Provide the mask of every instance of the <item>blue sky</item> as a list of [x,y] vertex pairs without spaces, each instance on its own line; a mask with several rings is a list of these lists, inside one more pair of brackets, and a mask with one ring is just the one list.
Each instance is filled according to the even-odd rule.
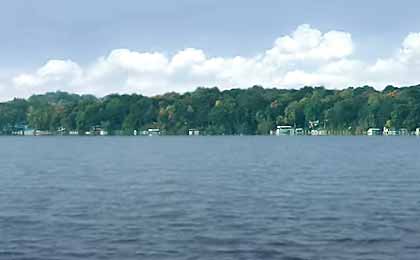
[[[213,84],[235,87],[245,82],[234,79],[236,74],[188,78],[179,80],[182,74],[167,78],[161,82],[157,81],[159,71],[148,72],[146,76],[138,74],[124,78],[112,71],[99,81],[80,80],[69,85],[72,75],[54,75],[55,80],[34,80],[24,88],[13,80],[22,75],[38,77],[37,72],[50,61],[63,61],[56,63],[62,70],[80,68],[76,76],[88,74],[88,70],[102,57],[107,60],[114,50],[128,50],[130,57],[138,53],[160,53],[170,61],[180,51],[193,48],[202,51],[207,59],[218,58],[230,59],[237,56],[253,59],[271,49],[278,38],[293,34],[300,26],[306,24],[323,35],[331,30],[351,34],[352,52],[330,58],[336,61],[344,59],[361,61],[373,67],[379,60],[399,60],[398,54],[407,35],[420,31],[420,20],[418,13],[420,1],[311,1],[307,0],[293,1],[248,1],[244,0],[218,1],[203,0],[107,1],[15,0],[2,2],[0,8],[0,97],[26,96],[34,92],[50,91],[56,88],[83,93],[89,91],[99,95],[109,92],[137,92],[149,94],[172,90],[169,84],[186,86],[173,88],[178,91],[190,90],[194,84],[204,85]],[[311,60],[307,62],[300,59],[287,62],[293,66],[288,69],[284,66],[271,74],[270,79],[254,76],[248,84],[269,83],[272,78],[285,78],[286,71],[293,72],[317,73],[321,65]],[[389,83],[406,84],[415,82],[415,77],[406,82],[400,79],[413,72],[405,72],[398,79],[389,79]],[[386,84],[367,77],[351,80],[348,84],[356,84],[362,81]],[[278,80],[272,82],[275,86],[299,87],[299,80],[295,84],[281,84],[290,81]],[[119,78],[113,83],[125,86],[120,88],[108,86],[102,88],[103,81],[110,82],[110,78]],[[303,82],[325,84],[331,82],[314,75],[311,80]]]

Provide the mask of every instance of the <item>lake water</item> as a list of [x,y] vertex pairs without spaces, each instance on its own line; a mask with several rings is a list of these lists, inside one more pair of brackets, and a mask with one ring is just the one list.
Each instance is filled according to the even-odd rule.
[[412,137],[119,137],[27,137],[22,138],[2,137],[0,141],[0,259],[172,259],[295,259],[349,259],[353,260],[420,259],[420,138]]

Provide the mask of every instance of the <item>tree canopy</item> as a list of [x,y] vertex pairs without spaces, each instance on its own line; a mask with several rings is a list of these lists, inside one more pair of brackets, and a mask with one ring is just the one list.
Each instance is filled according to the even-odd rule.
[[246,135],[267,134],[278,125],[288,125],[308,129],[310,121],[318,120],[323,128],[334,131],[350,131],[354,133],[360,133],[371,127],[380,128],[384,127],[405,128],[411,131],[420,126],[420,86],[403,87],[399,88],[388,86],[382,92],[368,86],[338,90],[332,90],[321,87],[306,87],[299,89],[269,89],[257,86],[247,89],[234,89],[221,91],[217,88],[198,88],[194,91],[182,94],[172,93],[149,97],[136,94],[128,95],[113,94],[100,98],[90,95],[81,95],[58,92],[35,95],[27,99],[15,99],[8,102],[0,103],[0,133],[9,134],[16,127],[26,125],[34,129],[54,131],[61,128],[83,133],[96,126],[106,129],[110,133],[121,132],[129,134],[136,130],[142,130],[150,128],[158,128],[170,135],[185,134],[189,128],[199,129],[202,133],[212,135],[227,135],[242,134]]

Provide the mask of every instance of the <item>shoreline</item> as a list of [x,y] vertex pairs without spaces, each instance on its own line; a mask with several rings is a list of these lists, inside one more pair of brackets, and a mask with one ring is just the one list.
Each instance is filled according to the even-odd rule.
[[416,137],[420,138],[420,136],[416,135],[379,135],[371,136],[366,134],[364,135],[291,135],[287,136],[287,135],[283,136],[269,135],[202,135],[198,136],[178,135],[170,135],[148,136],[121,135],[0,135],[0,137],[11,137],[28,138],[37,137],[35,138],[49,137],[72,138],[72,137],[95,138],[101,138],[120,137],[143,138],[154,138],[177,137],[195,138],[210,137],[261,137],[284,138],[293,138],[314,137],[312,138],[318,137],[322,138],[323,137],[367,137],[374,138],[383,137],[387,138],[398,137]]

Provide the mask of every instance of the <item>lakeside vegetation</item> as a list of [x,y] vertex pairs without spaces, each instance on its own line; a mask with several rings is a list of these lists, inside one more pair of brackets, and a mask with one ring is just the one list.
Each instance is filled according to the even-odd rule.
[[368,86],[338,90],[332,90],[321,87],[306,87],[299,89],[269,89],[257,86],[247,89],[234,89],[221,91],[217,88],[198,88],[194,91],[182,94],[172,93],[149,97],[136,94],[128,95],[113,94],[100,98],[90,95],[81,95],[58,92],[34,95],[27,99],[15,99],[8,102],[0,103],[0,134],[7,135],[19,128],[26,127],[39,130],[55,132],[59,129],[67,131],[76,131],[81,134],[95,127],[99,127],[111,134],[132,134],[135,130],[140,131],[151,128],[157,128],[167,135],[185,135],[190,128],[198,129],[201,133],[209,135],[252,135],[257,134],[266,135],[278,125],[289,125],[309,130],[311,121],[319,121],[319,127],[337,134],[362,134],[369,128],[405,128],[413,132],[420,124],[420,86],[400,87],[387,86],[382,92]]

